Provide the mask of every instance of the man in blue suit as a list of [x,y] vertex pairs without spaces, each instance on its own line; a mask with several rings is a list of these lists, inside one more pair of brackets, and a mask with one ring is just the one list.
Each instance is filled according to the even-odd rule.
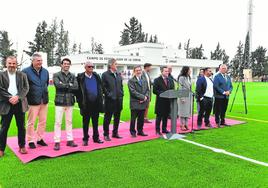
[[225,122],[225,115],[227,108],[230,94],[231,94],[233,88],[232,85],[231,78],[226,74],[227,72],[227,66],[224,64],[222,64],[219,69],[219,70],[218,74],[215,75],[214,80],[214,88],[215,106],[215,121],[217,126],[219,127],[228,126]]
[[207,68],[209,67],[203,69],[204,73],[204,76],[199,77],[196,83],[196,93],[197,101],[199,104],[198,117],[197,124],[199,129],[201,128],[202,124],[203,116],[204,118],[205,126],[207,127],[211,127],[210,120],[209,121],[211,110],[212,110],[213,98],[214,93],[213,86],[213,82],[211,78],[210,77],[212,76],[212,72],[211,68]]

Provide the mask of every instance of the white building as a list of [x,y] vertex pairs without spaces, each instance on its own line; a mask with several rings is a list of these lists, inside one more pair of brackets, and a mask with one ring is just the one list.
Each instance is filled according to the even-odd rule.
[[129,74],[132,73],[133,67],[136,65],[142,65],[145,63],[150,63],[153,65],[151,75],[152,78],[156,78],[160,73],[160,67],[164,65],[170,65],[174,68],[172,74],[176,79],[179,74],[182,67],[187,66],[191,67],[192,71],[192,78],[195,79],[199,72],[200,68],[211,67],[214,71],[223,61],[192,59],[185,59],[185,50],[181,50],[175,49],[170,46],[165,46],[164,44],[148,43],[138,43],[136,44],[116,47],[113,54],[95,54],[85,53],[66,56],[71,59],[72,63],[71,71],[75,73],[83,72],[84,68],[83,66],[86,61],[92,61],[95,65],[95,71],[101,74],[102,73],[107,70],[107,63],[110,58],[115,58],[118,63],[118,71],[121,72],[124,77],[128,77]]

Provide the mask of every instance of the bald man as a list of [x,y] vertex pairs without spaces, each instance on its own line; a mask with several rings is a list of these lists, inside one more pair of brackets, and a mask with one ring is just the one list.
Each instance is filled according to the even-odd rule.
[[223,64],[219,67],[219,71],[218,74],[215,75],[213,83],[215,102],[214,108],[215,114],[215,121],[217,126],[219,127],[228,126],[225,122],[225,116],[228,105],[229,97],[233,89],[231,79],[227,74],[227,66],[224,64]]

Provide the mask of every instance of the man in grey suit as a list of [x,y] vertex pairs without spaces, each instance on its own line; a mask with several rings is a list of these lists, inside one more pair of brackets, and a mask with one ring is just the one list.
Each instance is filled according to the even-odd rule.
[[148,85],[149,92],[149,96],[148,105],[145,110],[144,118],[144,122],[147,123],[152,123],[152,122],[148,120],[148,111],[151,99],[152,93],[152,87],[153,83],[152,82],[149,74],[151,70],[152,64],[148,63],[145,63],[144,66],[144,70],[142,74],[142,75],[146,81]]
[[142,71],[141,66],[136,66],[133,71],[134,75],[128,82],[128,86],[130,95],[130,102],[131,116],[130,129],[130,133],[132,137],[136,137],[136,128],[135,130],[136,118],[137,120],[137,135],[142,136],[149,136],[143,132],[144,118],[144,113],[149,101],[149,90],[147,82],[142,76]]
[[26,74],[16,70],[17,68],[17,60],[15,56],[10,56],[6,58],[6,63],[7,71],[0,73],[0,115],[2,116],[0,134],[0,157],[4,156],[4,151],[6,147],[7,135],[13,115],[14,115],[16,119],[16,123],[18,130],[18,138],[19,152],[22,154],[26,154],[27,152],[25,148],[25,113],[28,109],[28,105],[27,101],[26,96],[29,90],[29,86]]

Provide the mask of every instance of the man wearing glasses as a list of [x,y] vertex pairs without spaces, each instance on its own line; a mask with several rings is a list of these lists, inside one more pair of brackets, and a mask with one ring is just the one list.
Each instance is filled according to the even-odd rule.
[[93,129],[93,141],[100,144],[104,142],[99,139],[98,124],[99,113],[103,111],[103,98],[102,85],[100,77],[96,72],[93,72],[94,68],[94,64],[90,62],[86,62],[84,68],[85,66],[85,72],[78,74],[77,78],[78,84],[77,100],[80,110],[80,114],[82,115],[83,119],[83,146],[88,146],[88,142],[89,136],[88,131],[90,118],[92,119]]

